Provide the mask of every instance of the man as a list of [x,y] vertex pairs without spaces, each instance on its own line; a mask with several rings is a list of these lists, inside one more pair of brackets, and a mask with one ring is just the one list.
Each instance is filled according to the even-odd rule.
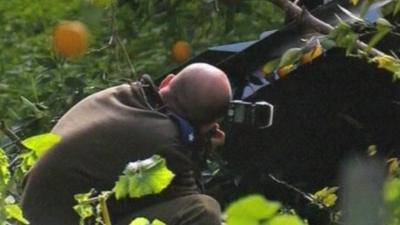
[[145,77],[139,82],[113,87],[87,97],[68,111],[51,131],[62,136],[62,140],[42,157],[28,174],[25,182],[22,205],[25,216],[34,225],[78,225],[78,217],[72,208],[75,203],[73,194],[87,192],[94,187],[97,191],[110,190],[128,162],[145,159],[155,154],[161,155],[166,159],[168,168],[174,172],[175,176],[171,184],[159,194],[136,199],[116,200],[112,198],[107,202],[113,224],[120,225],[128,225],[131,220],[139,216],[161,220],[170,225],[184,225],[188,224],[215,225],[220,224],[220,211],[218,203],[214,199],[200,193],[195,174],[197,160],[204,152],[224,143],[225,136],[215,121],[224,113],[231,98],[231,88],[225,73],[209,64],[197,63],[188,66],[176,75],[169,75],[162,81],[158,90],[152,84],[151,80]]

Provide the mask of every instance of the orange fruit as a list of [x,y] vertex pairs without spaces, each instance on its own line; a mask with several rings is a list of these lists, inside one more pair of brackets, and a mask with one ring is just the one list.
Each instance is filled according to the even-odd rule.
[[56,26],[53,32],[53,47],[55,52],[60,55],[64,57],[71,58],[77,57],[83,54],[86,50],[88,46],[88,38],[89,34],[84,24],[78,21],[64,21]]
[[278,69],[277,72],[278,76],[281,78],[285,77],[286,76],[292,71],[295,69],[294,65],[286,65],[288,66],[284,66]]
[[190,58],[191,54],[191,50],[190,45],[187,41],[181,40],[179,40],[174,43],[171,49],[171,52],[173,57],[177,62],[181,62],[185,61]]
[[318,44],[308,52],[302,55],[301,59],[300,60],[300,64],[304,64],[314,61],[312,60],[318,57],[323,54],[323,49],[321,45],[319,44]]

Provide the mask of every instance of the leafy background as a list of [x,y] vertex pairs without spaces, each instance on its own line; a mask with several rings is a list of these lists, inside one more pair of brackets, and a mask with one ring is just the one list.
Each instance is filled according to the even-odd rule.
[[[40,0],[36,1],[14,0],[0,3],[0,47],[1,51],[0,60],[0,119],[21,137],[47,132],[58,118],[72,105],[89,94],[109,86],[120,83],[125,79],[135,79],[138,74],[148,73],[154,77],[158,77],[180,64],[171,57],[171,47],[176,40],[183,40],[189,43],[193,56],[212,46],[255,39],[264,31],[278,27],[283,21],[282,13],[268,2],[259,0],[246,1],[232,0],[195,0],[188,1],[176,0],[150,0],[146,1],[136,0],[116,2],[112,0]],[[66,60],[55,55],[52,48],[52,30],[62,20],[78,20],[85,23],[90,33],[90,44],[87,54],[78,59]],[[8,140],[0,135],[0,143],[7,144]],[[108,45],[112,36],[113,43]]]

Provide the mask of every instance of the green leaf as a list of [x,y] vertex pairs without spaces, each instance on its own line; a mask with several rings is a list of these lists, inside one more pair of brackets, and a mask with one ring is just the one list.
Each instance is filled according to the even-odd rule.
[[384,198],[386,202],[393,202],[400,201],[400,179],[398,178],[393,178],[386,181],[384,188]]
[[8,169],[8,160],[6,155],[3,149],[0,148],[0,197],[1,195],[1,194],[6,187],[9,181],[10,177],[10,173]]
[[151,194],[155,194],[159,193],[169,185],[175,175],[166,167],[166,163],[164,159],[157,155],[156,155],[148,159],[136,161],[128,164],[123,172],[124,175],[120,176],[113,189],[116,195],[117,200],[118,199],[128,196],[132,198],[136,198]]
[[135,219],[128,225],[151,225],[148,219],[141,217]]
[[87,193],[83,193],[75,194],[74,197],[74,199],[79,203],[74,206],[73,207],[74,211],[80,216],[80,225],[83,225],[86,218],[92,217],[94,213],[93,207],[90,201],[88,200],[91,198],[95,191],[94,188]]
[[302,49],[300,48],[290,48],[282,55],[281,60],[279,66],[280,67],[290,65],[297,63],[300,59],[302,55]]
[[374,46],[385,36],[391,31],[393,26],[390,23],[390,22],[383,18],[378,18],[376,22],[376,27],[377,31],[376,32],[372,37],[368,43],[368,48],[366,49],[366,53],[367,52]]
[[281,58],[276,58],[278,59],[274,59],[269,61],[263,65],[262,70],[265,75],[271,74],[273,71],[277,69],[279,65],[281,60],[279,59]]
[[52,133],[47,133],[45,134],[38,135],[25,139],[22,143],[23,145],[29,149],[35,152],[35,154],[39,157],[41,156],[48,150],[56,144],[62,139],[59,135]]
[[227,216],[227,225],[258,225],[261,220],[265,220],[270,218],[277,213],[281,206],[280,202],[269,201],[260,195],[250,195],[250,196],[240,199],[228,206],[224,214]]
[[397,15],[397,14],[400,10],[400,1],[398,0],[394,2],[396,2],[395,8],[394,6],[393,13],[391,14],[396,15]]
[[151,224],[149,220],[143,217],[137,217],[139,218],[135,218],[129,225],[166,225],[165,223],[157,219],[153,220]]
[[23,224],[29,224],[29,221],[24,218],[23,215],[21,208],[18,205],[14,204],[9,204],[5,205],[5,212],[6,210],[7,219],[13,219]]
[[152,225],[167,225],[165,223],[157,219],[156,219],[152,221]]
[[286,214],[281,214],[283,215],[278,215],[274,217],[270,220],[265,223],[262,224],[264,225],[305,225],[305,224],[298,216],[294,215]]
[[336,46],[341,48],[345,48],[346,50],[346,54],[349,55],[353,49],[358,39],[358,35],[352,30],[351,26],[341,19],[340,21],[336,27],[332,30],[328,36],[328,37],[336,42]]
[[115,195],[116,199],[120,199],[125,197],[128,195],[129,191],[129,178],[127,175],[123,175],[121,176],[120,176],[118,181],[116,183],[113,189],[113,190],[115,193]]

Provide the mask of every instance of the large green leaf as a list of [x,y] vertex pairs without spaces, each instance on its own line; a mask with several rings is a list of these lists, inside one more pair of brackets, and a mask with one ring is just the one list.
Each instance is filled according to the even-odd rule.
[[33,136],[22,141],[22,144],[28,148],[29,149],[35,152],[35,154],[39,157],[41,156],[48,150],[56,144],[62,139],[59,135],[52,133],[47,133],[45,134],[44,134]]
[[128,225],[150,225],[150,221],[148,219],[141,217],[135,219]]
[[233,203],[226,209],[225,214],[227,217],[227,225],[258,225],[261,221],[266,220],[270,218],[275,215],[282,205],[279,202],[269,201],[260,195],[253,195],[240,199]]
[[120,176],[113,189],[115,193],[117,199],[123,198],[127,196],[132,198],[136,198],[151,194],[155,194],[159,193],[169,185],[175,175],[166,167],[166,163],[164,159],[157,155],[156,155],[148,159],[136,161],[128,164],[123,172],[124,175]]
[[305,225],[305,224],[298,216],[294,215],[286,214],[281,214],[283,215],[278,215],[274,217],[270,220],[262,224],[265,225]]
[[7,204],[6,206],[5,204],[5,209],[7,217],[7,219],[13,219],[23,224],[29,224],[29,221],[24,218],[21,208],[16,204]]
[[43,134],[35,136],[30,137],[21,142],[23,143],[22,144],[30,150],[20,155],[22,159],[19,170],[20,169],[22,173],[24,173],[28,171],[44,153],[56,144],[62,139],[59,135],[52,133],[45,133],[47,134]]
[[394,202],[399,201],[400,203],[400,178],[393,178],[386,181],[384,189],[384,198],[386,202]]

